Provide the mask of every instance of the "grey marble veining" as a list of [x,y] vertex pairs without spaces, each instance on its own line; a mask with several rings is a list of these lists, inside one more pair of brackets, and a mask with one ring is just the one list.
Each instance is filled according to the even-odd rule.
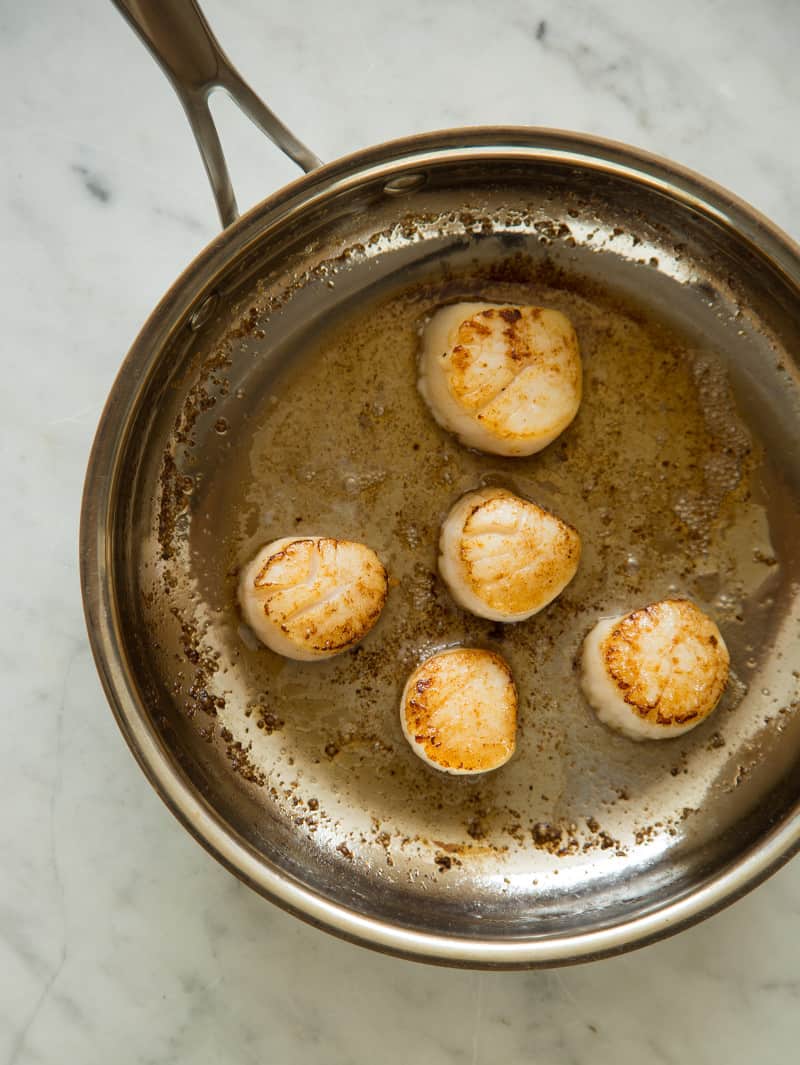
[[[83,470],[98,414],[122,356],[147,313],[176,274],[216,232],[214,207],[183,115],[168,85],[109,3],[37,1],[0,10],[0,58],[4,75],[1,275],[5,403],[0,522],[4,584],[0,670],[4,681],[2,875],[0,879],[0,1063],[237,1063],[496,1062],[544,1065],[742,1064],[783,1065],[796,1060],[800,1021],[800,865],[796,862],[735,907],[672,940],[614,960],[546,973],[490,974],[437,970],[368,953],[306,927],[255,897],[212,862],[165,811],[128,754],[102,696],[84,637],[76,563],[76,534]],[[727,185],[800,237],[800,144],[795,133],[800,84],[800,12],[792,2],[592,3],[587,0],[340,4],[207,0],[208,17],[243,72],[308,144],[326,159],[376,140],[458,123],[531,123],[591,130],[670,155]],[[292,177],[295,170],[223,100],[218,106],[240,202],[246,206]]]

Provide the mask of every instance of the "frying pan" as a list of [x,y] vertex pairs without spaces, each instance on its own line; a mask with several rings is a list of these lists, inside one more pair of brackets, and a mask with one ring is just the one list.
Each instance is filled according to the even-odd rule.
[[[513,968],[561,964],[623,951],[697,921],[756,885],[796,851],[800,837],[800,723],[797,712],[798,623],[800,619],[800,254],[788,238],[743,202],[697,175],[633,148],[582,135],[530,127],[447,130],[379,145],[322,167],[241,81],[191,0],[120,0],[118,6],[168,73],[193,125],[225,229],[188,267],[151,315],[124,361],[100,421],[86,479],[81,528],[81,569],[87,624],[97,667],[122,733],[153,786],[198,842],[243,881],[293,914],[344,937],[398,955],[455,965]],[[434,423],[415,388],[418,332],[435,306],[467,298],[538,303],[565,310],[576,325],[584,358],[585,396],[578,418],[558,442],[529,459],[506,459],[467,451]],[[603,729],[581,699],[573,665],[582,637],[598,617],[668,595],[687,594],[717,619],[732,653],[732,677],[722,704],[708,722],[679,740],[636,745]],[[235,610],[236,569],[263,543],[293,530],[360,539],[377,549],[393,577],[386,611],[360,649],[319,664],[290,663],[255,645]],[[498,626],[459,612],[436,576],[437,525],[460,493],[490,482],[506,485],[552,508],[580,529],[585,547],[579,575],[558,601],[523,625]],[[445,778],[416,759],[401,736],[396,704],[407,674],[431,650],[459,644],[490,647],[507,657],[519,685],[521,717],[517,756],[484,778]],[[307,174],[239,217],[206,101],[220,86]]]

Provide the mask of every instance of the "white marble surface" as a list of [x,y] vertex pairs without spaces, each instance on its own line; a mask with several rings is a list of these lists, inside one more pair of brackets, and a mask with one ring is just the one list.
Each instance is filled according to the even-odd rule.
[[[438,970],[377,956],[309,929],[256,897],[210,860],[174,821],[146,784],[119,736],[98,685],[83,629],[76,563],[76,532],[82,476],[94,427],[117,365],[148,311],[173,277],[215,232],[215,214],[190,134],[169,86],[109,3],[34,1],[0,7],[0,57],[4,78],[1,257],[5,415],[2,437],[2,671],[4,690],[0,904],[0,1063],[233,1063],[502,1062],[506,1065],[645,1065],[664,1062],[781,1065],[796,1060],[800,1026],[800,861],[732,909],[675,939],[619,959],[543,974],[482,974]],[[633,142],[681,160],[728,185],[800,237],[800,143],[798,136],[800,9],[790,0],[740,0],[473,2],[207,0],[206,11],[235,60],[286,121],[326,159],[378,139],[449,125],[510,122],[579,128]],[[294,170],[223,101],[219,109],[242,204],[246,206],[290,177]]]

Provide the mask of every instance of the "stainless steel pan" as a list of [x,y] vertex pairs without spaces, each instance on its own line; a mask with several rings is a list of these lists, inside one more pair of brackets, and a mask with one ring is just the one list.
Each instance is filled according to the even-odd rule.
[[[786,236],[731,194],[670,163],[618,144],[553,130],[494,128],[445,131],[374,147],[321,168],[232,71],[193,2],[118,4],[167,70],[193,123],[226,229],[187,269],[157,307],[124,361],[102,417],[87,474],[81,529],[82,578],[88,627],[100,675],[122,732],[154,788],[207,850],[253,888],[315,925],[384,951],[448,964],[494,967],[553,965],[622,951],[685,926],[740,896],[792,855],[800,837],[800,722],[797,715],[798,625],[800,618],[800,253]],[[471,296],[541,302],[567,310],[577,325],[585,362],[585,398],[578,419],[561,440],[530,460],[507,460],[468,452],[435,425],[414,389],[417,332],[427,313],[441,302]],[[677,591],[689,595],[715,614],[732,651],[733,677],[722,708],[689,736],[659,744],[633,745],[600,727],[580,698],[572,664],[582,636],[599,615]],[[293,530],[362,538],[379,550],[394,579],[387,610],[360,650],[322,664],[289,663],[249,643],[235,608],[235,570],[260,543]],[[555,509],[582,530],[585,549],[579,576],[557,603],[524,625],[502,627],[464,615],[453,606],[435,575],[436,525],[459,493],[486,481],[507,484]],[[400,736],[396,699],[409,670],[430,648],[461,642],[499,648],[510,661],[521,692],[519,753],[505,768],[483,779],[443,779],[416,759]],[[207,110],[208,93],[224,87],[277,143],[310,172],[238,219],[225,163]]]

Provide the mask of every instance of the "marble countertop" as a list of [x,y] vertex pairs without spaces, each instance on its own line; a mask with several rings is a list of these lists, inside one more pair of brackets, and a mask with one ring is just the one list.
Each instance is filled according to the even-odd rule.
[[[87,454],[103,401],[125,350],[167,284],[216,232],[215,210],[183,115],[168,84],[110,4],[39,2],[4,6],[0,16],[0,57],[5,74],[2,287],[6,409],[2,445],[3,506],[0,521],[4,576],[0,660],[4,682],[2,876],[0,880],[0,1063],[241,1063],[494,1062],[547,1065],[745,1062],[780,1065],[796,1059],[800,1025],[800,861],[791,865],[734,907],[674,939],[617,959],[558,971],[504,974],[445,971],[374,955],[307,927],[258,898],[206,856],[167,812],[130,757],[101,693],[84,632],[76,559],[80,492]],[[424,129],[480,123],[539,124],[581,129],[635,143],[683,162],[726,184],[800,238],[800,144],[795,133],[800,84],[800,13],[790,0],[674,0],[669,4],[564,0],[423,3],[207,0],[206,13],[238,65],[287,123],[325,159],[373,142]],[[293,176],[292,166],[222,99],[217,106],[241,205],[249,205]]]

